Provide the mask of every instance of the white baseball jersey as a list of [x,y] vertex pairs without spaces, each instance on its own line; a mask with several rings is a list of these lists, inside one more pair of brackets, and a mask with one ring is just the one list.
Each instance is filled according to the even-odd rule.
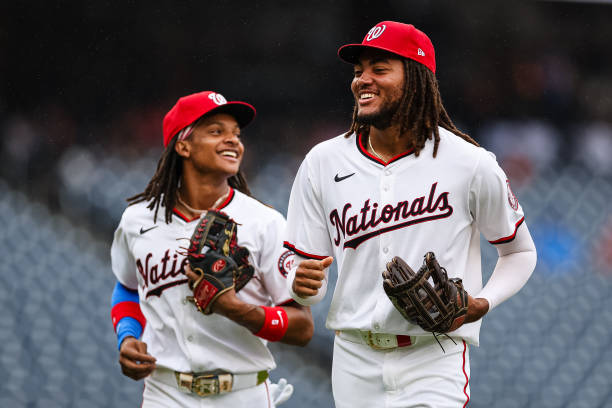
[[[204,315],[185,297],[193,295],[187,284],[187,279],[183,272],[187,261],[184,253],[199,218],[189,220],[175,209],[171,223],[165,224],[162,207],[156,223],[153,222],[153,212],[146,207],[148,203],[139,203],[126,208],[115,234],[111,250],[113,272],[121,284],[131,289],[138,290],[141,310],[147,320],[142,339],[148,346],[148,352],[157,359],[156,364],[176,371],[189,372],[203,372],[218,369],[234,373],[248,373],[275,368],[275,362],[266,345],[266,341],[253,335],[249,330],[218,314]],[[292,253],[283,248],[282,236],[286,222],[281,214],[252,198],[232,189],[227,199],[219,207],[238,223],[237,243],[250,251],[249,261],[255,269],[253,278],[237,295],[240,299],[251,304],[268,306],[283,304],[291,300],[286,284],[286,275],[293,258]]]
[[[393,158],[387,164],[366,151],[367,140],[353,134],[347,138],[342,135],[318,144],[307,155],[301,165],[293,186],[288,210],[286,247],[307,258],[318,259],[333,255],[338,267],[338,277],[326,324],[332,330],[369,330],[373,332],[408,335],[426,335],[421,328],[406,321],[394,307],[384,292],[381,273],[393,256],[401,256],[415,271],[421,266],[425,252],[432,251],[451,277],[462,278],[467,292],[475,297],[482,288],[480,233],[493,244],[511,241],[524,218],[522,209],[511,191],[507,178],[492,153],[471,144],[440,127],[441,140],[436,158],[432,157],[433,141],[429,139],[417,158],[410,150]],[[477,345],[479,340],[480,321],[462,326],[452,334]]]

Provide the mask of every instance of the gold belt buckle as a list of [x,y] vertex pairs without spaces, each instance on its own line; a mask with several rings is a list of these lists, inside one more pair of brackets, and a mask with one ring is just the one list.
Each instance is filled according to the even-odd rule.
[[[384,334],[376,333],[372,333],[371,331],[367,331],[367,333],[364,337],[368,345],[372,348],[376,350],[386,350],[398,347],[397,346],[397,340],[393,341],[393,335]],[[384,343],[382,345],[379,343]]]
[[215,375],[194,376],[191,388],[192,392],[202,397],[211,395],[215,394],[219,394],[219,378]]
[[191,373],[179,373],[175,373],[179,389],[188,393],[190,392],[202,397],[228,392],[232,390],[233,378],[232,374],[215,374],[195,375]]

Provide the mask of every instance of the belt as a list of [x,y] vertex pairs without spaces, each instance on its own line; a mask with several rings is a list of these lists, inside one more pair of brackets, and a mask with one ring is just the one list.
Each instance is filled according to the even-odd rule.
[[152,378],[171,386],[176,387],[181,391],[185,393],[192,393],[202,397],[226,393],[256,386],[266,381],[268,377],[268,370],[263,370],[255,373],[235,374],[224,372],[192,373],[186,373],[174,371],[163,367],[158,367],[151,375]]
[[409,346],[413,344],[410,336],[381,333],[374,333],[370,331],[352,330],[342,330],[340,331],[336,331],[336,334],[343,339],[355,343],[367,345],[376,350],[383,350]]

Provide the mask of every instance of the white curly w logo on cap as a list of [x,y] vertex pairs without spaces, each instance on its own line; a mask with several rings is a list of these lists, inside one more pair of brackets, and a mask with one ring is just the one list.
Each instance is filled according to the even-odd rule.
[[219,105],[223,105],[227,103],[227,101],[221,94],[215,93],[213,92],[208,95],[208,98],[212,100],[215,104]]
[[370,41],[377,38],[385,31],[386,27],[386,25],[382,24],[384,25],[373,27],[368,33],[366,37],[366,41]]

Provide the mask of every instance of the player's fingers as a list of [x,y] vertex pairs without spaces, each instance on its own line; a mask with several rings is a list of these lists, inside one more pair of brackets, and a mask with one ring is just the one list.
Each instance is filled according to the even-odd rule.
[[142,361],[146,361],[155,362],[156,360],[153,356],[149,355],[147,351],[147,344],[144,342],[140,341],[135,345],[137,345],[137,349],[139,353],[140,353],[144,356]]
[[309,259],[301,261],[298,267],[301,267],[306,269],[315,270],[322,270],[330,266],[333,261],[333,257],[328,257],[321,260]]
[[133,350],[127,350],[124,352],[120,353],[120,359],[127,361],[131,361],[140,364],[154,364],[156,361],[155,357],[148,354],[140,353]]
[[195,271],[193,268],[191,268],[189,264],[186,264],[184,270],[185,275],[190,276],[197,278],[201,276],[202,272],[201,269],[198,268],[197,267]]
[[154,363],[139,363],[129,360],[120,360],[121,369],[123,374],[135,380],[139,380],[147,376],[153,372],[156,367]]
[[322,286],[322,282],[317,280],[302,279],[296,278],[292,284],[292,288],[294,293],[301,297],[307,297],[314,296],[318,293],[318,289]]
[[127,361],[131,361],[147,363],[156,363],[156,358],[146,353],[146,343],[141,342],[139,341],[122,348],[120,352],[120,359],[124,359]]
[[147,345],[146,343],[139,340],[135,340],[131,348],[140,353],[145,354],[146,354],[147,350]]
[[325,279],[325,272],[321,270],[313,269],[307,269],[300,266],[296,271],[296,279],[302,279],[317,280],[321,281]]
[[305,298],[305,297],[309,297],[317,295],[318,291],[317,289],[313,289],[308,287],[298,286],[297,286],[294,281],[293,288],[293,292],[300,297]]
[[119,361],[121,365],[132,369],[155,366],[156,359],[150,355],[146,354],[135,356],[124,354],[120,354]]
[[124,373],[137,373],[141,371],[150,371],[152,366],[154,370],[156,360],[154,357],[146,353],[146,343],[134,339],[121,348],[119,355],[119,362]]
[[200,276],[199,274],[190,269],[189,270],[185,269],[185,274],[191,283],[192,283],[197,280]]
[[294,279],[294,284],[299,287],[303,287],[311,289],[317,289],[321,288],[322,284],[322,280],[317,279],[299,278],[296,277],[295,281]]
[[309,269],[313,269],[317,266],[319,261],[317,260],[311,259],[307,259],[302,261],[301,261],[298,266],[299,267],[301,267]]
[[333,257],[328,257],[320,261],[320,266],[321,264],[322,268],[326,268],[330,266],[333,262]]

